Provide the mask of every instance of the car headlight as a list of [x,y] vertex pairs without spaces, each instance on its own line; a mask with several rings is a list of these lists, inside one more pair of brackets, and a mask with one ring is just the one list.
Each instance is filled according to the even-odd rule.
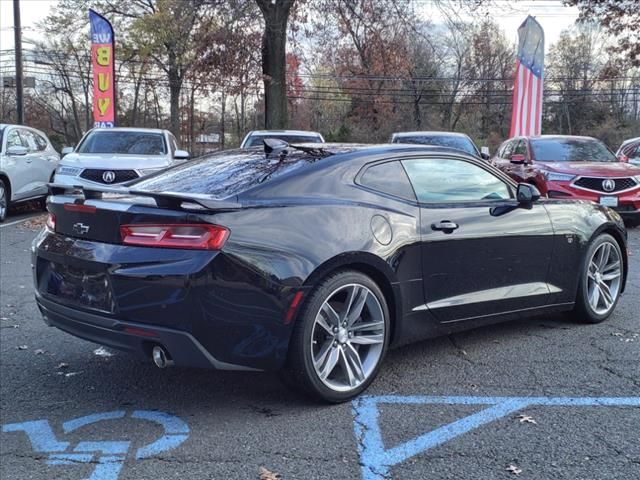
[[154,173],[158,172],[164,169],[165,168],[150,168],[148,169],[138,169],[138,174],[139,172],[140,176],[145,176],[150,175]]
[[79,167],[73,167],[69,166],[59,165],[56,169],[56,174],[72,176],[76,176],[80,174],[83,169]]
[[548,182],[549,181],[559,181],[568,182],[574,179],[575,175],[561,173],[549,172],[544,172],[544,175]]

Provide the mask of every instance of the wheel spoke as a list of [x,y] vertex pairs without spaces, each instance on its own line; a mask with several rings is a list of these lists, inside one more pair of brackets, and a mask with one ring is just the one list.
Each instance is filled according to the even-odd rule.
[[333,307],[326,301],[321,308],[321,312],[324,313],[328,325],[338,326],[340,322],[340,317]]
[[317,367],[320,378],[324,380],[328,378],[333,371],[335,367],[338,362],[340,349],[331,347],[330,345],[328,354],[326,360],[323,365]]
[[329,324],[326,319],[322,314],[319,314],[316,319],[316,323],[320,325],[328,334],[333,335],[333,328]]
[[610,251],[612,246],[608,243],[604,243],[600,248],[601,248],[601,252],[598,263],[599,270],[603,270],[609,259]]
[[614,271],[614,272],[602,275],[602,280],[605,281],[610,281],[620,277],[620,272],[618,271]]
[[325,341],[317,355],[315,356],[314,361],[315,366],[318,368],[322,367],[326,360],[329,354],[332,349],[333,343],[333,339]]
[[351,290],[347,303],[347,306],[344,312],[343,320],[347,322],[347,326],[353,325],[357,319],[361,316],[365,303],[369,294],[367,289],[354,285]]
[[594,281],[590,287],[589,296],[589,301],[594,310],[598,308],[599,303],[600,299],[600,291],[597,283],[595,282]]
[[379,334],[363,335],[355,335],[350,339],[351,343],[363,345],[368,345],[379,344],[383,342],[384,338],[384,334],[380,333]]
[[350,366],[352,371],[357,379],[358,383],[362,382],[365,378],[364,370],[359,353],[357,351],[352,345],[346,344],[344,350],[343,348],[343,353],[347,362]]
[[609,273],[613,271],[619,271],[620,267],[620,261],[618,260],[614,260],[613,262],[609,263],[603,268],[601,273],[604,275],[604,274]]
[[613,304],[613,298],[610,291],[609,287],[606,283],[602,282],[601,281],[598,285],[599,289],[604,301],[605,305],[607,309]]
[[384,323],[383,321],[375,321],[377,322],[357,323],[351,327],[352,332],[353,331],[368,330],[377,330],[383,327]]

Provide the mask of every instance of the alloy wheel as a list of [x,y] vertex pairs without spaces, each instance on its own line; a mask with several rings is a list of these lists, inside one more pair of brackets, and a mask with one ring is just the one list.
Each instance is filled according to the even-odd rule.
[[335,391],[342,392],[353,390],[367,380],[375,369],[383,353],[385,337],[385,320],[383,310],[377,298],[369,288],[360,284],[348,284],[337,289],[325,300],[316,316],[312,330],[311,343],[312,361],[317,376],[325,385]]
[[4,186],[0,181],[0,220],[4,219],[6,215],[7,208],[7,204],[6,191]]
[[591,308],[596,314],[601,315],[607,314],[613,307],[616,301],[620,291],[622,269],[621,258],[618,249],[611,242],[604,242],[596,248],[589,262],[587,273],[587,292],[589,304]]

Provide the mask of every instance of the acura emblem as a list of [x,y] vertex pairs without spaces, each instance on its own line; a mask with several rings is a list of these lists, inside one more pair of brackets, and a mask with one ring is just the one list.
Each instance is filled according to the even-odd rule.
[[73,228],[74,232],[80,235],[81,235],[85,234],[89,232],[90,228],[89,226],[82,223],[74,223]]
[[616,187],[615,181],[611,179],[607,179],[602,182],[602,184],[603,190],[607,192],[611,192],[615,190],[615,185]]
[[102,178],[105,183],[112,183],[115,181],[116,175],[114,171],[106,171],[102,174]]

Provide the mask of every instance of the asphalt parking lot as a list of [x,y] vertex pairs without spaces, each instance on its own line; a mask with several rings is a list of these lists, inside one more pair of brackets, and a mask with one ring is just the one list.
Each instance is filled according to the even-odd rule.
[[261,466],[263,478],[306,479],[598,479],[640,479],[640,228],[630,231],[631,273],[627,288],[614,315],[605,323],[593,326],[574,324],[559,316],[544,316],[427,341],[389,352],[381,374],[364,398],[348,404],[329,406],[314,404],[286,390],[273,374],[237,373],[171,369],[163,371],[127,355],[104,349],[45,326],[33,300],[29,248],[37,228],[34,222],[8,224],[23,217],[12,217],[0,230],[0,425],[0,479],[13,479],[258,479]]

